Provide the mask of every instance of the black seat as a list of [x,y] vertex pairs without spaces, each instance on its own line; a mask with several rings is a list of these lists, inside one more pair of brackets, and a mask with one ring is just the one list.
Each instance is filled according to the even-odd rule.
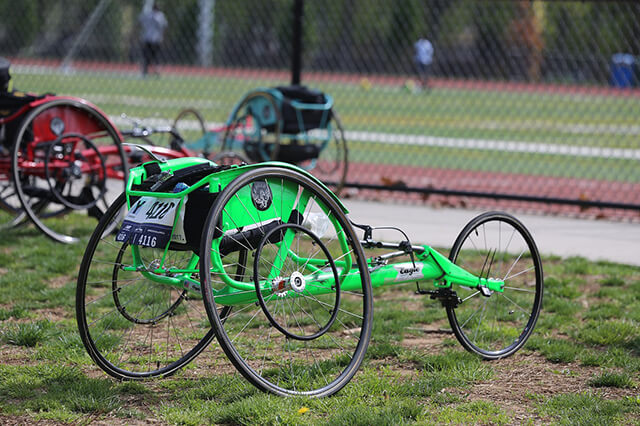
[[17,91],[11,92],[0,92],[0,118],[8,117],[24,106],[34,101],[44,98],[45,95],[35,95]]
[[[324,93],[320,91],[311,89],[301,85],[292,85],[290,86],[281,86],[275,88],[283,94],[282,117],[282,127],[281,131],[284,133],[297,133],[325,126],[329,121],[331,117],[331,110],[303,108],[299,110],[290,102],[295,101],[307,104],[322,105],[326,104],[327,99]],[[299,119],[299,113],[303,119],[301,123]]]

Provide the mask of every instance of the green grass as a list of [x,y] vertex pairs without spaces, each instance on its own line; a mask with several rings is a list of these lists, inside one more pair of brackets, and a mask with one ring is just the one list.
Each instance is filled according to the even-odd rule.
[[[633,315],[640,302],[640,268],[581,259],[544,258],[546,285],[543,308],[534,334],[521,351],[507,360],[488,363],[463,350],[452,334],[428,334],[425,330],[447,330],[448,324],[444,310],[437,302],[414,294],[412,285],[375,289],[374,331],[365,361],[352,381],[333,397],[318,400],[305,398],[287,399],[261,393],[235,371],[216,343],[184,370],[169,378],[146,382],[119,382],[102,373],[85,351],[75,324],[75,278],[87,237],[80,244],[62,247],[28,228],[6,233],[0,241],[0,348],[0,421],[80,423],[100,422],[104,423],[223,424],[512,424],[530,423],[579,424],[623,424],[636,422],[640,415],[640,401],[635,397],[640,379],[640,317]],[[90,219],[69,216],[69,227]]]
[[[437,88],[428,94],[410,95],[400,86],[378,85],[367,91],[358,85],[334,81],[306,81],[308,85],[321,89],[334,97],[336,108],[347,130],[409,135],[423,135],[441,138],[494,140],[536,144],[637,149],[637,117],[640,112],[640,98],[632,97],[574,95],[565,93],[530,93]],[[125,112],[128,116],[163,118],[170,123],[182,108],[194,107],[200,110],[207,121],[220,123],[225,121],[236,102],[247,92],[257,87],[281,85],[288,82],[270,79],[215,76],[210,77],[189,75],[166,74],[158,79],[139,79],[137,75],[94,72],[80,72],[68,75],[60,72],[30,73],[25,68],[15,67],[13,74],[16,87],[38,93],[49,92],[79,96],[93,102],[114,118]],[[359,141],[357,137],[349,137],[349,153],[351,161],[483,171],[640,182],[640,173],[633,159],[613,159],[472,149],[437,146],[431,147]]]
[[593,387],[603,387],[626,388],[634,388],[635,385],[632,379],[626,374],[622,373],[618,373],[610,371],[606,371],[601,374],[592,378],[589,382],[589,385]]
[[625,420],[627,415],[632,414],[635,419],[640,412],[640,405],[637,400],[628,398],[626,399],[612,400],[606,399],[589,392],[584,392],[577,394],[563,394],[548,398],[539,407],[539,412],[544,415],[552,417],[552,423],[564,425],[583,425],[606,424],[627,424],[630,422]]
[[30,323],[22,323],[14,325],[9,325],[0,331],[0,340],[4,342],[12,345],[29,347],[33,347],[37,344],[44,341],[50,333],[53,325],[47,320]]

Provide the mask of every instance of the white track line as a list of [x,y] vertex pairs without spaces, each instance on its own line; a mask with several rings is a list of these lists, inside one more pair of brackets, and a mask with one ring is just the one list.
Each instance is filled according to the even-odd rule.
[[[397,134],[377,132],[357,131],[345,131],[347,141],[359,141],[397,145],[405,145],[437,147],[456,149],[470,149],[474,150],[555,155],[563,155],[575,157],[640,160],[640,149],[613,148],[581,146],[561,144],[551,144],[532,142],[522,142],[488,139],[439,137],[423,135]],[[170,124],[169,120],[155,118],[143,119],[143,123],[151,127]],[[182,122],[181,128],[187,130],[199,130],[198,122],[192,120],[187,120]],[[117,126],[130,126],[132,120],[117,116],[110,117]],[[224,123],[208,122],[206,128],[213,129],[221,127]]]

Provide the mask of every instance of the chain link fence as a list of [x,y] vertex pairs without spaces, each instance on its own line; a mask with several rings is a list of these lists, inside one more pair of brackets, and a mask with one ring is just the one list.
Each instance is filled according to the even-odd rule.
[[[302,83],[330,94],[346,131],[349,155],[346,195],[424,201],[440,204],[507,207],[592,215],[608,215],[636,219],[640,208],[640,89],[640,68],[637,63],[640,47],[640,2],[622,1],[331,0],[303,2],[302,24]],[[38,93],[51,92],[82,97],[98,105],[122,127],[129,123],[119,115],[170,122],[185,107],[197,108],[212,129],[224,122],[235,104],[252,88],[290,84],[295,0],[157,0],[168,22],[157,56],[158,63],[143,78],[140,12],[153,6],[151,1],[135,0],[0,0],[0,54],[11,59],[14,88]],[[415,66],[415,42],[428,38],[434,50],[431,65]]]

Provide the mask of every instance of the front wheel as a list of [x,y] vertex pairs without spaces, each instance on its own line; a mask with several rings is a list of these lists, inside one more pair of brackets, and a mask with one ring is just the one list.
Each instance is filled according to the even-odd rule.
[[500,359],[511,355],[523,346],[533,330],[540,312],[543,294],[543,273],[541,259],[534,241],[527,229],[514,217],[505,213],[489,212],[475,218],[463,229],[452,247],[449,258],[452,262],[477,276],[505,280],[504,292],[484,290],[459,286],[454,288],[460,302],[456,307],[447,307],[447,313],[450,324],[458,340],[466,349],[487,359]]

